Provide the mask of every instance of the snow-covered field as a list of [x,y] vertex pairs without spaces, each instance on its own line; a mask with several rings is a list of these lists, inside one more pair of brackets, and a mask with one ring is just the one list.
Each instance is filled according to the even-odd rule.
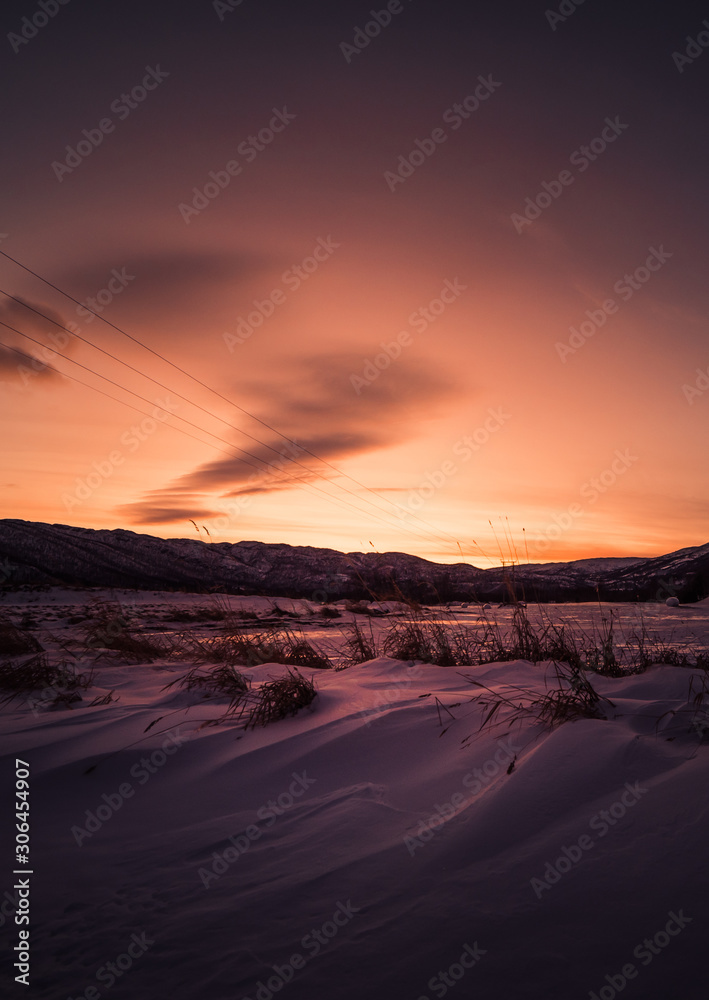
[[[550,663],[509,662],[457,668],[380,657],[347,669],[309,670],[319,695],[296,715],[255,730],[202,723],[221,716],[227,703],[165,685],[185,673],[190,664],[167,659],[146,661],[93,649],[94,683],[76,703],[51,705],[57,692],[23,693],[0,708],[3,795],[0,933],[6,958],[18,941],[14,883],[30,880],[30,988],[25,995],[48,1000],[119,998],[242,1000],[321,1000],[458,998],[703,1000],[707,994],[704,944],[709,917],[708,876],[709,697],[702,668],[659,665],[619,678],[588,674],[602,700],[599,718],[578,719],[549,730],[531,713],[514,724],[480,728],[489,694],[469,679],[516,699],[515,685],[544,696],[555,675]],[[218,634],[223,623],[207,619],[213,599],[199,595],[53,590],[4,594],[0,609],[38,638],[51,660],[76,658],[85,607],[96,596],[121,602],[127,617],[156,637],[187,629],[200,637]],[[640,628],[675,649],[709,650],[709,601],[688,607],[561,605],[527,609],[530,621],[553,621],[590,634],[613,614],[619,640]],[[12,791],[16,758],[30,764],[31,876],[13,876],[15,821]],[[299,613],[304,635],[338,664],[351,613],[325,621],[309,602],[277,600],[278,609]],[[431,618],[448,623],[511,622],[511,608],[433,609]],[[400,606],[384,605],[385,617],[356,617],[378,639],[406,612]],[[273,599],[220,597],[234,609],[275,619]],[[244,669],[254,688],[288,668],[266,663]],[[8,961],[3,995],[23,995]],[[174,622],[171,615],[201,609],[193,621]]]

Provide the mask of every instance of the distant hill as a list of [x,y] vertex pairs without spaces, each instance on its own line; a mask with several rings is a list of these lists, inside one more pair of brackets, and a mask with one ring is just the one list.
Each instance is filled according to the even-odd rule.
[[659,600],[675,595],[683,602],[694,602],[709,595],[709,543],[653,558],[584,559],[568,563],[524,564],[509,568],[480,569],[468,564],[438,564],[406,553],[343,553],[331,549],[251,541],[208,543],[195,539],[164,539],[124,530],[97,530],[8,519],[0,521],[0,586],[6,589],[36,584],[238,593],[303,597],[321,601],[394,596],[398,593],[428,603],[473,599],[498,602],[509,599],[511,587],[520,599],[547,601],[613,600],[618,601]]

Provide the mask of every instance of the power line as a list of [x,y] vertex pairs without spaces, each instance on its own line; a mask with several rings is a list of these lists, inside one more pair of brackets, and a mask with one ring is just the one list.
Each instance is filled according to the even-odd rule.
[[[256,421],[276,435],[322,463],[342,477],[348,479],[362,489],[375,496],[423,524],[433,531],[439,541],[443,537],[450,539],[460,548],[460,543],[456,538],[448,533],[437,528],[418,515],[407,510],[398,504],[362,483],[355,478],[339,469],[333,464],[317,455],[309,449],[299,444],[265,421],[258,417],[184,369],[138,339],[80,302],[68,293],[14,258],[6,252],[0,250],[0,254],[39,280],[82,308],[98,318],[107,325],[179,372],[218,397],[250,418]],[[272,447],[248,434],[239,428],[234,428],[239,432],[256,441],[264,447],[268,448],[276,454],[280,454]],[[212,417],[221,420],[229,426],[233,426],[224,419],[200,406],[199,408],[209,413]],[[312,474],[316,470],[312,470],[293,459],[293,461]],[[335,484],[349,494],[357,496],[339,484]],[[367,501],[374,507],[380,510],[384,509],[371,501]],[[43,317],[61,328],[66,330],[48,317]],[[33,308],[20,300],[14,299],[29,308]],[[197,407],[199,404],[192,403]]]
[[[289,461],[300,467],[310,475],[314,475],[331,483],[337,488],[358,500],[362,499],[376,509],[384,513],[389,513],[365,498],[360,498],[357,494],[332,480],[328,480],[322,473],[310,468],[291,456],[285,456],[274,448],[228,421],[185,396],[127,362],[124,361],[109,351],[93,343],[86,338],[70,330],[70,329],[34,307],[25,302],[20,298],[0,289],[0,293],[42,318],[51,323],[59,329],[64,331],[94,349],[127,368],[131,371],[148,380],[162,389],[176,396],[181,399],[189,405],[194,406],[211,417],[218,420],[239,433],[241,433],[251,440],[271,451],[282,459],[285,458]],[[246,450],[233,446],[238,451],[266,464],[266,460],[261,458]],[[22,336],[24,336],[40,346],[44,346],[38,341],[4,323],[1,324]],[[302,451],[307,451],[307,449],[288,438],[284,437],[284,440],[289,442]],[[79,366],[102,378],[105,378],[92,369],[88,369],[84,364]],[[130,393],[131,391],[109,379],[106,380]],[[420,538],[425,537],[412,529],[406,529]],[[317,490],[327,496],[331,496],[318,488],[312,485],[312,488]],[[209,431],[206,432],[220,440],[225,440]],[[60,355],[72,363],[79,364],[71,359],[64,356]],[[191,424],[201,430],[206,430],[197,425]],[[436,541],[440,541],[440,536],[434,536]],[[363,513],[361,508],[353,507],[358,510]],[[386,522],[391,527],[391,522]],[[349,503],[348,506],[354,506]],[[378,519],[383,520],[380,516]]]
[[[298,488],[304,488],[319,493],[332,502],[342,506],[346,506],[356,511],[357,513],[376,518],[390,528],[393,526],[391,522],[385,520],[378,515],[356,506],[348,501],[339,499],[311,483],[307,483],[281,470],[275,470],[284,477],[286,481],[293,483]],[[130,389],[111,379],[97,372],[85,365],[73,359],[69,358],[57,351],[53,352],[66,361],[90,373],[114,386],[146,403],[151,404],[151,401]],[[181,428],[174,427],[174,429],[208,446],[214,447],[235,460],[240,462],[256,470],[260,475],[269,474],[273,474],[273,470],[267,463],[265,468],[261,468],[248,461],[222,449],[201,440],[186,432]],[[175,414],[176,418],[193,427],[200,431],[204,432],[225,444],[231,448],[255,458],[258,461],[265,462],[265,460],[260,458],[233,445],[225,439],[214,433],[194,423],[186,418],[179,415]],[[0,325],[5,327],[14,333],[25,338],[38,346],[46,349],[44,345],[39,340],[11,326],[3,321],[0,321]],[[4,343],[0,342],[9,349],[23,357],[29,359],[27,355],[18,349]],[[61,372],[57,369],[53,369],[64,377],[67,377],[83,385],[87,384],[63,372]],[[412,534],[427,541],[431,540],[409,528],[405,528]],[[126,405],[131,405],[122,400],[118,400],[104,392],[103,394],[118,402],[122,402]],[[310,470],[305,467],[308,472],[312,470]],[[87,386],[91,388],[96,387]],[[280,456],[283,458],[287,456]]]
[[[44,365],[47,369],[61,376],[104,396],[113,401],[130,408],[146,417],[153,418],[153,414],[146,412],[133,404],[112,395],[101,389],[56,368],[50,365]],[[189,437],[207,447],[211,447],[228,454],[225,449],[220,448],[193,435],[181,428],[169,425],[172,429]],[[37,360],[18,348],[11,345],[0,339],[0,346],[17,354],[28,362]],[[14,332],[18,332],[4,323],[0,323],[0,325],[6,326]]]
[[[65,372],[60,371],[52,366],[46,366],[62,377],[68,379],[105,397],[111,400],[127,407],[149,418],[154,419],[154,415],[143,410],[133,404],[114,396],[95,386]],[[212,442],[205,441],[197,437],[184,429],[171,424],[167,424],[168,428],[173,430],[196,441],[204,446],[212,448],[231,457],[236,457],[229,451],[216,445]],[[28,361],[36,360],[24,352],[0,339],[0,345],[17,354],[24,359]],[[346,505],[356,510],[360,513],[369,514],[370,512],[360,510],[346,501],[341,501],[322,491],[318,491],[321,492],[334,503],[340,506]],[[310,484],[300,484],[307,487]],[[7,326],[7,324],[2,323],[1,325]],[[15,332],[13,328],[7,327]],[[311,489],[318,489],[316,486]],[[70,359],[64,358],[64,360],[72,360]],[[261,472],[266,470],[257,470]]]

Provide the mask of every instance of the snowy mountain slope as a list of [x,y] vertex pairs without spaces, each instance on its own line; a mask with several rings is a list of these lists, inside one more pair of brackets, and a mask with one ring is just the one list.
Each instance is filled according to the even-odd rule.
[[323,548],[245,541],[234,543],[206,543],[196,539],[163,539],[120,529],[109,531],[8,519],[0,521],[0,583],[10,587],[26,584],[64,584],[101,587],[132,587],[137,589],[211,591],[283,595],[328,600],[395,594],[398,588],[404,595],[429,603],[439,600],[507,600],[510,586],[528,600],[663,600],[670,595],[691,602],[709,594],[709,544],[650,559],[587,559],[566,563],[521,565],[483,570],[467,564],[441,565],[404,553],[343,553]]

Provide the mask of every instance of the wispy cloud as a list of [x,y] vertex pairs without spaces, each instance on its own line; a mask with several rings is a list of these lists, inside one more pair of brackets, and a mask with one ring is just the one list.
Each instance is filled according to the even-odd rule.
[[[76,345],[76,338],[58,328],[66,325],[67,319],[55,309],[43,303],[27,299],[17,301],[4,297],[0,303],[0,322],[8,325],[0,325],[0,336],[4,342],[0,347],[0,376],[11,376],[10,383],[23,388],[38,380],[45,382],[50,379],[60,383],[61,375],[52,363],[57,351],[68,352]],[[20,331],[41,342],[34,345],[14,330]],[[44,314],[50,319],[43,319],[38,313]]]
[[[258,444],[243,439],[237,443],[254,457],[236,455],[207,462],[161,489],[148,494],[135,503],[121,508],[136,524],[173,523],[188,517],[206,517],[205,501],[212,504],[218,495],[223,499],[276,492],[333,475],[332,470],[312,457],[312,453],[327,461],[340,463],[357,455],[391,447],[415,438],[423,418],[459,395],[453,382],[430,366],[402,358],[369,387],[366,399],[353,393],[348,376],[361,367],[362,358],[348,353],[316,354],[291,361],[284,359],[270,374],[269,380],[251,382],[246,388],[250,397],[268,400],[268,406],[259,408],[263,420],[289,437],[288,441],[252,422],[247,429],[264,443]],[[190,509],[185,497],[196,506]]]

